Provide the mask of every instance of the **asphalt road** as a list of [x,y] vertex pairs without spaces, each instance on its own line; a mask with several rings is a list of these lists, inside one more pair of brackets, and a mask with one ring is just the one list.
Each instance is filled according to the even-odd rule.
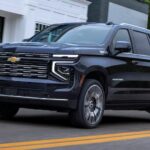
[[[0,120],[0,150],[4,149],[14,150],[12,149],[21,144],[28,146],[32,146],[24,148],[35,149],[70,150],[99,150],[97,149],[104,150],[128,150],[126,149],[133,150],[150,150],[150,116],[147,112],[133,111],[106,111],[102,122],[97,129],[91,129],[93,130],[75,128],[70,125],[69,120],[67,114],[55,113],[57,112],[43,111],[35,110],[21,109],[16,117],[12,120]],[[54,146],[46,144],[50,143],[54,141]],[[18,147],[18,149],[22,150],[24,147]],[[72,144],[68,143],[68,140],[71,140]],[[78,137],[78,140],[74,139],[74,137]],[[39,148],[34,146],[39,144]],[[64,142],[61,145],[61,139]],[[25,142],[27,143],[17,143],[20,142]],[[113,137],[117,135],[117,138]],[[86,139],[89,138],[89,141]]]

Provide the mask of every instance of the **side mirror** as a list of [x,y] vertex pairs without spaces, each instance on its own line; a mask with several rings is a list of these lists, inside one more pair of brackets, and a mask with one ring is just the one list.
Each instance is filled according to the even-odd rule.
[[126,52],[130,52],[131,50],[131,43],[130,43],[126,41],[117,41],[115,45],[115,50],[119,52],[118,53]]

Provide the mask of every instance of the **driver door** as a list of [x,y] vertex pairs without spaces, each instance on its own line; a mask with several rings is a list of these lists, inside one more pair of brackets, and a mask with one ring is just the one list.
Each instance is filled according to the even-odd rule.
[[[134,101],[136,98],[136,94],[135,96],[134,90],[136,87],[136,80],[137,82],[136,76],[137,78],[136,66],[134,63],[135,58],[133,52],[133,48],[132,44],[133,42],[131,38],[129,30],[125,29],[120,29],[116,34],[113,39],[112,43],[112,47],[113,59],[114,59],[116,63],[113,67],[109,68],[110,78],[111,84],[109,90],[110,95],[108,97],[109,100],[114,102],[117,101],[117,103],[125,103],[129,101]],[[114,54],[118,52],[115,50],[115,46],[117,42],[118,41],[122,41],[131,43],[131,51],[127,52],[123,52],[119,54],[116,55]]]

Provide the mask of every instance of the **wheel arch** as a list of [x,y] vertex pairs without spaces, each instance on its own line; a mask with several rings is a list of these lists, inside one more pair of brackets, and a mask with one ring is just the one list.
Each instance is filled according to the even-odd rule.
[[104,89],[106,96],[108,93],[108,82],[109,84],[108,78],[108,74],[106,69],[102,67],[98,66],[96,66],[89,68],[86,72],[84,78],[83,83],[88,79],[95,79],[99,81],[102,85]]

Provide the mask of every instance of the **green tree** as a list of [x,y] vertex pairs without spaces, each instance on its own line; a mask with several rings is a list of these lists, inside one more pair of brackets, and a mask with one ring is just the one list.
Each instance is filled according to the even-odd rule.
[[148,4],[149,8],[148,15],[148,21],[147,28],[150,29],[150,0],[144,0],[145,3]]

